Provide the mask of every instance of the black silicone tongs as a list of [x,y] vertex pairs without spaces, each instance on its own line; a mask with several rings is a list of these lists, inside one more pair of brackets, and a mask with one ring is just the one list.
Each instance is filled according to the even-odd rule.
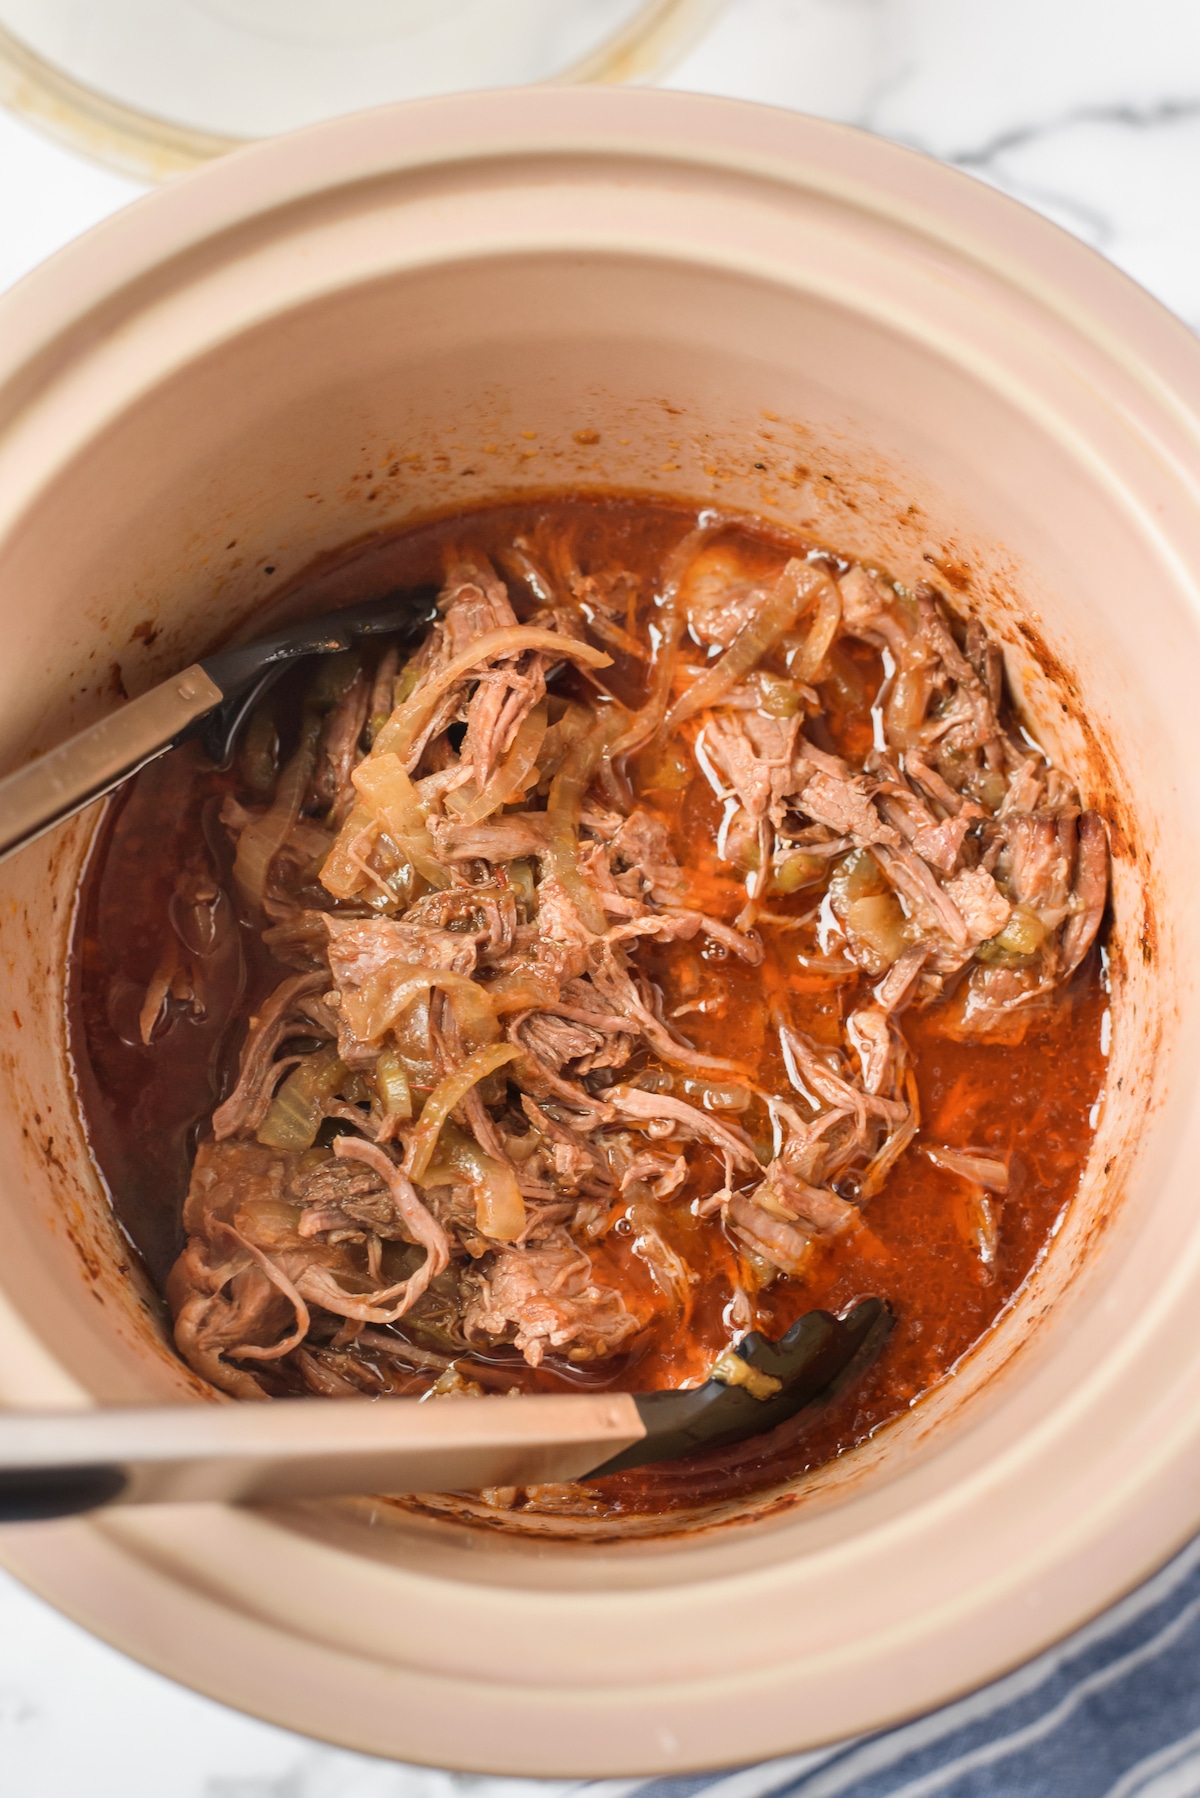
[[349,1494],[465,1491],[589,1478],[726,1447],[769,1433],[818,1399],[830,1397],[862,1372],[879,1351],[893,1320],[885,1301],[868,1297],[840,1317],[816,1310],[801,1318],[777,1344],[751,1333],[717,1362],[713,1377],[697,1388],[636,1394],[614,1393],[427,1401],[423,1399],[296,1399],[268,1403],[0,1414],[0,1523],[49,1519],[121,1504],[176,1502],[275,1502]]
[[236,737],[251,708],[275,679],[302,658],[342,653],[364,638],[412,634],[432,617],[433,588],[395,590],[383,598],[291,625],[252,643],[227,648],[187,668],[0,781],[0,861],[115,788],[155,758],[190,737],[201,734],[209,756],[219,766],[227,766]]

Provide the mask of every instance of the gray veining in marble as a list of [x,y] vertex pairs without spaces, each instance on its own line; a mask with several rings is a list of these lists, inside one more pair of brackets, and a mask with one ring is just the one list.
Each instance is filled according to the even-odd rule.
[[736,0],[718,26],[673,75],[671,84],[765,100],[854,124],[942,158],[1036,208],[1107,255],[1196,328],[1200,328],[1200,9],[1183,0],[1146,0],[1136,8],[1101,0],[1012,0],[1003,6],[976,0]]

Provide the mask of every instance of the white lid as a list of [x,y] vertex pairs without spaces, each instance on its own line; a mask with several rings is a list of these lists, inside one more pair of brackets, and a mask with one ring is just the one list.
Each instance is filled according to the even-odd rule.
[[381,104],[440,93],[554,81],[629,81],[651,76],[700,31],[722,0],[104,0],[0,0],[0,100],[108,164],[156,180],[248,141]]

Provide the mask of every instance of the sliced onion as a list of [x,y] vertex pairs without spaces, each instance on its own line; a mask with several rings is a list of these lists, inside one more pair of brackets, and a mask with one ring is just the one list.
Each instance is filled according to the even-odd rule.
[[816,591],[815,617],[808,636],[802,645],[789,660],[789,671],[795,680],[803,684],[816,680],[840,627],[842,614],[841,594],[837,582],[827,575]]
[[356,859],[359,843],[370,834],[372,844],[379,830],[368,807],[360,803],[355,805],[346,818],[320,871],[321,884],[336,898],[349,900],[359,889],[363,880],[363,875]]
[[138,1016],[138,1033],[141,1043],[147,1047],[151,1045],[155,1030],[167,1001],[178,968],[179,946],[174,936],[168,936],[154,973],[148,985]]
[[312,776],[321,720],[312,713],[305,716],[300,744],[280,776],[272,805],[262,818],[246,826],[239,837],[233,870],[234,880],[243,899],[250,908],[261,911],[273,862],[295,825]]
[[756,616],[744,625],[721,658],[693,681],[673,706],[664,724],[664,734],[670,734],[681,722],[717,702],[752,671],[765,654],[774,648],[800,617],[816,603],[824,587],[835,587],[829,575],[818,566],[791,558]]
[[484,662],[533,650],[595,668],[610,666],[613,658],[588,644],[556,632],[530,626],[507,626],[484,634],[416,692],[398,706],[379,735],[371,755],[393,753],[406,762],[422,730],[431,719],[443,695]]
[[412,1118],[413,1110],[411,1089],[407,1070],[400,1054],[394,1050],[385,1050],[378,1058],[374,1072],[375,1085],[386,1117],[405,1121]]
[[1004,1193],[1008,1191],[1010,1180],[1007,1162],[979,1151],[959,1150],[936,1144],[923,1144],[923,1152],[934,1165],[993,1192]]
[[706,542],[724,526],[725,520],[713,510],[701,515],[701,522],[680,541],[666,565],[654,623],[659,639],[652,664],[650,690],[646,700],[612,748],[613,756],[627,755],[639,750],[658,733],[666,714],[677,666],[679,646],[684,621],[679,604],[679,593],[692,562]]
[[526,1226],[526,1208],[512,1168],[490,1156],[467,1133],[448,1127],[443,1131],[439,1161],[471,1184],[474,1190],[477,1227],[481,1234],[497,1241],[517,1241]]
[[411,1005],[422,995],[437,987],[447,994],[457,1022],[465,1038],[477,1045],[494,1041],[499,1033],[496,1015],[489,1002],[486,989],[468,977],[447,970],[425,969],[403,962],[394,962],[372,974],[359,989],[342,993],[341,1013],[353,1035],[362,1043],[377,1042],[396,1025]]
[[440,1081],[426,1100],[417,1128],[410,1137],[406,1171],[411,1179],[419,1182],[429,1167],[444,1121],[477,1082],[523,1053],[515,1044],[496,1043],[468,1055],[460,1066]]
[[463,825],[472,825],[482,821],[502,806],[509,804],[524,795],[536,770],[537,760],[547,732],[547,708],[544,698],[530,713],[520,726],[507,757],[494,772],[482,791],[459,812],[458,822]]
[[677,1078],[677,1087],[687,1098],[699,1104],[706,1110],[719,1110],[742,1111],[749,1107],[753,1095],[749,1087],[739,1084],[707,1081],[686,1076]]
[[603,935],[608,921],[591,887],[579,867],[578,826],[587,789],[601,756],[621,723],[618,714],[608,712],[586,736],[572,744],[550,788],[547,809],[548,839],[546,859],[550,870],[573,903],[586,929],[596,936]]
[[325,1114],[325,1107],[348,1077],[348,1071],[332,1047],[305,1056],[278,1089],[256,1134],[259,1144],[282,1150],[303,1150],[312,1147]]
[[[450,885],[450,877],[437,858],[418,794],[399,757],[389,751],[369,756],[354,769],[351,778],[362,799],[364,807],[421,875],[433,886],[443,889]],[[354,813],[341,834],[347,833]]]
[[1027,904],[1018,904],[1013,910],[1005,926],[992,941],[996,947],[1018,956],[1031,956],[1037,953],[1049,932],[1047,926]]
[[906,922],[899,902],[891,892],[848,900],[843,907],[843,920],[851,937],[860,941],[888,964],[893,963],[910,943]]
[[525,1011],[540,1009],[559,1000],[560,982],[550,969],[541,966],[531,965],[498,976],[489,982],[485,990],[494,1014],[499,1017]]

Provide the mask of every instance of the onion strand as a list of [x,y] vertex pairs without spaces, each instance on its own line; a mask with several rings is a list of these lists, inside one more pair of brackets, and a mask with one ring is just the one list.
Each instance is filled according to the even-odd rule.
[[443,1125],[452,1110],[478,1082],[522,1053],[515,1044],[497,1043],[469,1054],[457,1068],[443,1078],[430,1094],[424,1105],[419,1122],[409,1141],[406,1171],[410,1179],[419,1183],[429,1167]]

